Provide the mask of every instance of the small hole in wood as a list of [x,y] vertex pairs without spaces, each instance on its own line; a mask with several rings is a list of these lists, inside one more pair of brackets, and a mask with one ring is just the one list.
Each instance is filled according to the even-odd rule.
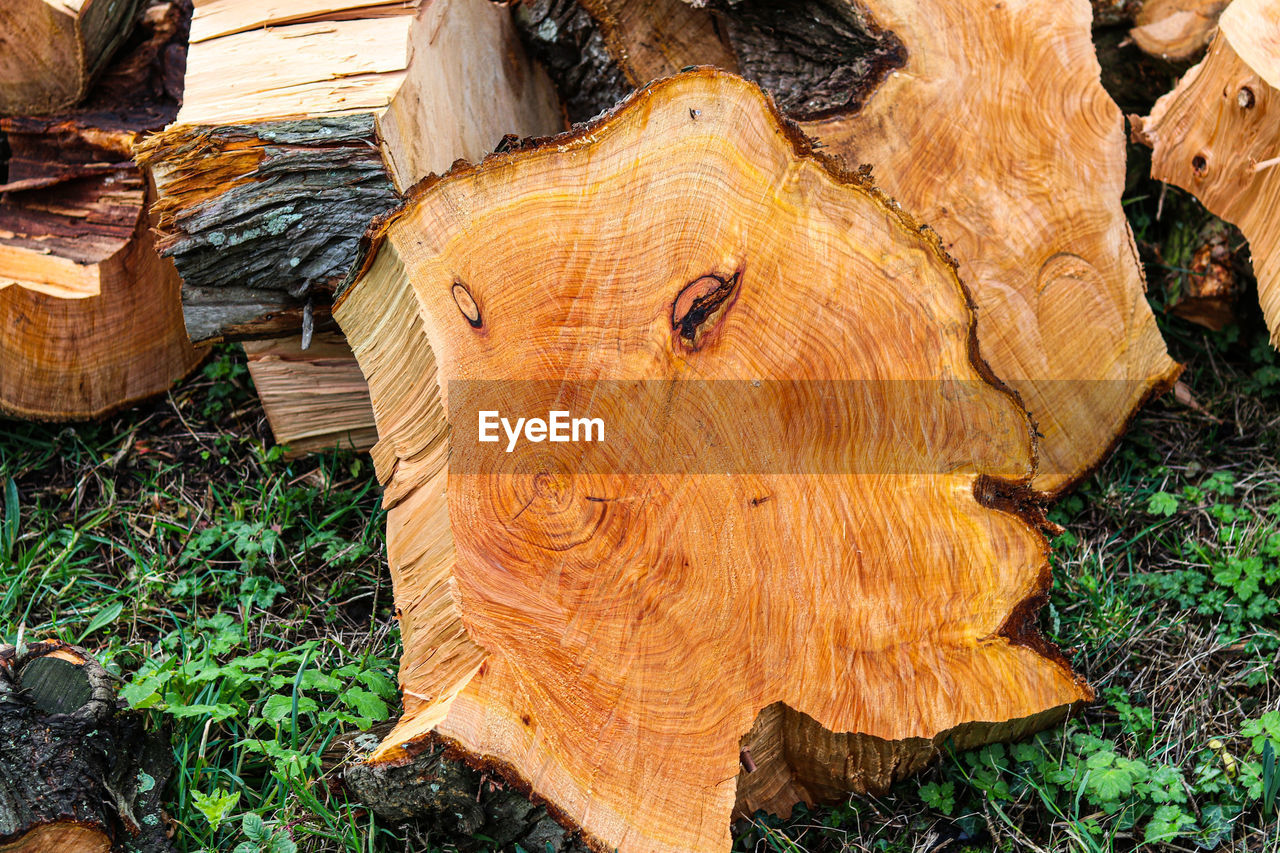
[[689,283],[681,290],[672,306],[672,329],[678,332],[681,339],[695,350],[699,348],[705,335],[711,331],[723,317],[737,288],[740,272],[736,272],[727,277],[714,274],[705,275]]
[[483,323],[479,307],[467,287],[461,281],[456,281],[452,288],[452,295],[461,313],[473,328],[480,328]]
[[1197,175],[1203,175],[1207,170],[1207,160],[1205,156],[1197,153],[1192,160],[1192,167]]
[[1237,102],[1240,108],[1245,109],[1250,109],[1256,104],[1256,97],[1254,92],[1250,87],[1246,86],[1238,90],[1237,98]]

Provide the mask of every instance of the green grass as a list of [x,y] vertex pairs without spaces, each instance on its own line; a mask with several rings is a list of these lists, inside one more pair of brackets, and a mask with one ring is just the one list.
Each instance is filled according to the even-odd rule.
[[97,424],[68,427],[7,423],[0,445],[0,642],[53,636],[86,646],[123,679],[122,693],[134,706],[152,709],[152,723],[172,728],[175,761],[167,801],[179,850],[223,850],[249,843],[248,850],[402,850],[404,843],[347,801],[331,775],[345,748],[339,736],[361,733],[392,717],[398,700],[393,675],[398,648],[383,546],[383,516],[367,458],[339,452],[290,463],[272,446],[240,357],[227,348],[167,399]]
[[[334,769],[399,713],[393,680],[398,648],[377,490],[367,458],[339,452],[289,462],[273,447],[239,355],[228,347],[168,397],[97,424],[68,427],[5,423],[0,438],[0,641],[53,636],[86,646],[120,677],[124,696],[172,732],[174,764],[165,802],[180,850],[373,851],[484,849],[481,839],[431,837],[419,826],[385,826],[346,798]],[[1108,850],[1280,850],[1278,812],[1280,720],[1280,357],[1267,345],[1252,293],[1243,297],[1240,325],[1215,334],[1164,315],[1165,279],[1184,276],[1185,233],[1205,214],[1172,190],[1159,220],[1153,194],[1138,189],[1129,208],[1153,285],[1151,299],[1196,405],[1164,399],[1148,407],[1103,469],[1051,513],[1066,530],[1054,541],[1053,592],[1041,626],[1099,691],[1096,705],[1032,741],[943,756],[937,766],[879,798],[861,798],[779,819],[763,816],[737,826],[735,846],[742,851]]]

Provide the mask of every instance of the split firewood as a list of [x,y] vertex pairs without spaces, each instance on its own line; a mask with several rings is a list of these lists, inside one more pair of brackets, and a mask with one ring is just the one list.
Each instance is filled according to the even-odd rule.
[[93,82],[132,31],[141,0],[5,0],[0,6],[0,115],[44,115],[66,111],[78,104],[85,96]]
[[262,3],[257,0],[197,0],[191,33],[184,104],[174,124],[138,147],[139,159],[154,170],[160,194],[157,209],[160,251],[174,259],[183,278],[187,328],[193,340],[275,338],[300,333],[307,304],[324,305],[350,267],[359,237],[372,218],[395,206],[401,192],[428,173],[444,171],[458,158],[478,159],[499,144],[505,134],[542,135],[563,129],[562,114],[546,76],[522,56],[506,10],[486,0],[414,1],[356,0]]
[[367,385],[355,359],[342,334],[335,332],[321,332],[304,348],[301,336],[244,343],[250,373],[277,443],[286,446],[291,457],[316,451],[339,449],[369,450],[378,438]]
[[1280,0],[1235,0],[1221,16],[1218,32],[1205,59],[1186,74],[1173,91],[1159,100],[1147,118],[1132,117],[1135,138],[1152,147],[1152,176],[1190,191],[1214,214],[1238,226],[1249,242],[1259,295],[1273,343],[1280,346],[1280,123],[1276,117],[1280,107]]
[[1146,0],[1135,18],[1135,26],[1130,31],[1130,35],[1139,48],[1150,55],[1171,61],[1187,61],[1202,53],[1209,43],[1216,29],[1219,16],[1231,0]]
[[[716,64],[760,82],[805,130],[848,164],[872,164],[877,183],[907,210],[937,230],[979,306],[979,345],[996,374],[1020,393],[1043,435],[1036,489],[1057,494],[1091,471],[1115,442],[1139,406],[1171,385],[1180,369],[1169,357],[1146,300],[1143,276],[1121,203],[1126,170],[1123,118],[1100,84],[1086,0],[1019,0],[1011,3],[817,0],[770,4],[761,0],[643,3],[636,0],[584,0],[619,71],[637,86],[694,64]],[[526,39],[541,56],[552,49],[542,41],[557,30],[538,15],[561,2],[536,2],[519,16]],[[668,32],[725,32],[725,39],[676,40]]]
[[[400,672],[406,712],[367,767],[396,781],[361,786],[375,809],[382,788],[402,810],[412,762],[445,746],[540,799],[602,851],[728,851],[731,816],[879,789],[925,765],[949,738],[962,747],[1023,735],[1056,720],[1093,694],[1034,628],[1048,581],[1047,548],[1030,495],[1035,439],[1027,413],[986,367],[974,346],[974,308],[939,240],[873,187],[866,174],[844,171],[783,120],[757,86],[705,67],[650,86],[595,123],[420,185],[404,207],[380,222],[335,313],[369,382],[380,438],[372,453],[388,506],[388,548],[405,651]],[[479,440],[495,416],[551,418],[552,442],[530,422],[521,447]],[[551,409],[572,409],[578,441],[558,441]]]
[[0,646],[0,849],[8,853],[98,853],[126,849],[146,853],[172,852],[160,801],[173,758],[165,738],[145,729],[141,714],[127,711],[116,695],[110,675],[83,649],[53,640],[22,647]]
[[176,102],[164,92],[163,69],[152,61],[163,45],[181,37],[176,12],[170,4],[153,4],[158,14],[147,17],[153,35],[112,68],[89,102],[63,117],[0,119],[0,132],[8,150],[0,193],[0,413],[39,419],[63,420],[98,416],[164,390],[192,369],[202,356],[183,333],[178,275],[171,262],[157,256],[152,239],[147,209],[151,194],[146,177],[131,160],[131,146],[144,129],[162,127],[176,111]]

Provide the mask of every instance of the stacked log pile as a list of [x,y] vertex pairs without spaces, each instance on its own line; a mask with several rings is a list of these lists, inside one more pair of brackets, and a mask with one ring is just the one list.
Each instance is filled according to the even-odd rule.
[[[196,0],[187,50],[180,6],[152,3],[132,36],[96,2],[53,6],[26,0],[0,15],[0,33],[32,40],[26,70],[76,56],[75,75],[0,91],[28,112],[0,119],[7,144],[0,207],[0,411],[35,417],[93,416],[165,387],[200,358],[192,342],[241,341],[277,439],[295,450],[370,447],[388,511],[388,552],[403,640],[404,717],[350,781],[365,803],[396,817],[455,798],[458,761],[503,776],[593,848],[625,851],[727,851],[733,817],[881,789],[928,763],[948,740],[962,747],[1019,737],[1060,719],[1094,694],[1034,626],[1049,583],[1044,507],[1100,464],[1139,408],[1178,377],[1144,295],[1144,280],[1121,204],[1126,168],[1123,115],[1101,86],[1088,0],[784,0],[530,0],[510,8],[484,0]],[[1235,0],[1213,35],[1217,5],[1150,1],[1131,37],[1209,54],[1136,130],[1155,150],[1156,176],[1184,184],[1250,237],[1266,316],[1280,329],[1275,243],[1280,38],[1276,0]],[[592,437],[556,439],[557,413]]]

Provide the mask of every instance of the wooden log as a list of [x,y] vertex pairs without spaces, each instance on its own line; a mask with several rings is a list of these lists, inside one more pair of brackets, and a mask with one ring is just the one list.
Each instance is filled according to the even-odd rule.
[[184,280],[187,326],[193,340],[242,339],[298,333],[305,304],[324,305],[351,265],[359,236],[372,218],[396,205],[400,193],[428,173],[443,171],[457,158],[477,159],[494,148],[506,134],[542,135],[563,129],[563,117],[549,81],[522,56],[507,11],[485,0],[422,3],[349,0],[263,4],[254,0],[197,0],[192,26],[185,99],[174,125],[138,146],[139,159],[154,170],[161,195],[156,205],[160,250],[174,259]]
[[92,99],[75,112],[57,117],[0,119],[0,130],[9,150],[0,198],[0,413],[38,419],[59,420],[96,417],[165,390],[196,366],[204,352],[193,347],[183,331],[178,277],[172,263],[157,256],[146,210],[153,191],[131,158],[132,145],[142,130],[163,126],[176,110],[176,102],[165,91],[163,64],[155,62],[169,44],[182,38],[178,11],[170,4],[156,3],[149,10],[150,37],[108,71]]
[[[419,185],[406,206],[379,223],[358,273],[334,310],[368,381],[380,438],[372,453],[388,506],[388,549],[404,646],[400,673],[406,712],[368,764],[387,775],[388,811],[404,808],[403,781],[443,745],[536,798],[599,851],[728,851],[730,817],[884,787],[927,763],[949,738],[962,747],[1022,735],[1056,720],[1093,693],[1036,632],[1034,615],[1048,587],[1047,548],[1031,491],[1035,438],[1027,413],[977,356],[973,306],[940,242],[869,183],[816,152],[755,85],[705,67],[647,87],[614,112],[573,132]],[[544,416],[548,406],[602,419],[600,441],[525,444],[513,452],[478,440],[481,411]]]
[[1212,213],[1238,226],[1249,242],[1260,301],[1274,344],[1280,347],[1280,120],[1280,2],[1276,0],[1235,0],[1220,17],[1219,30],[1204,61],[1189,70],[1173,91],[1159,100],[1147,118],[1131,117],[1135,138],[1152,146],[1152,177],[1182,187],[1197,197]]
[[1152,56],[1171,61],[1188,61],[1201,54],[1208,45],[1216,30],[1219,16],[1231,0],[1147,0],[1135,17],[1135,26],[1130,31],[1130,36],[1140,49]]
[[127,849],[147,853],[172,852],[160,803],[172,758],[164,738],[146,731],[140,714],[126,711],[116,698],[110,675],[83,649],[53,640],[20,648],[0,646],[0,849],[8,853],[96,853]]
[[6,0],[0,7],[0,115],[46,115],[66,111],[77,105],[87,94],[91,85],[130,33],[143,0]]
[[[871,0],[857,5],[843,0],[700,2],[682,11],[676,1],[659,7],[636,0],[582,0],[628,78],[640,84],[704,62],[736,67],[782,97],[804,129],[849,164],[872,164],[878,184],[912,214],[936,228],[978,302],[980,347],[995,372],[1021,394],[1043,435],[1036,489],[1056,495],[1087,475],[1104,457],[1141,404],[1170,387],[1181,369],[1169,358],[1144,294],[1144,279],[1121,204],[1125,173],[1124,119],[1099,83],[1099,69],[1090,37],[1090,9],[1086,0],[1025,0],[993,6],[978,0]],[[737,66],[725,64],[719,42],[663,40],[656,32],[710,27],[708,15],[726,31]],[[833,92],[848,95],[843,107]]]
[[288,448],[287,455],[294,457],[307,453],[343,449],[366,451],[378,440],[367,384],[353,355],[341,333],[320,331],[304,350],[301,337],[244,342],[249,371],[271,426],[276,442]]

